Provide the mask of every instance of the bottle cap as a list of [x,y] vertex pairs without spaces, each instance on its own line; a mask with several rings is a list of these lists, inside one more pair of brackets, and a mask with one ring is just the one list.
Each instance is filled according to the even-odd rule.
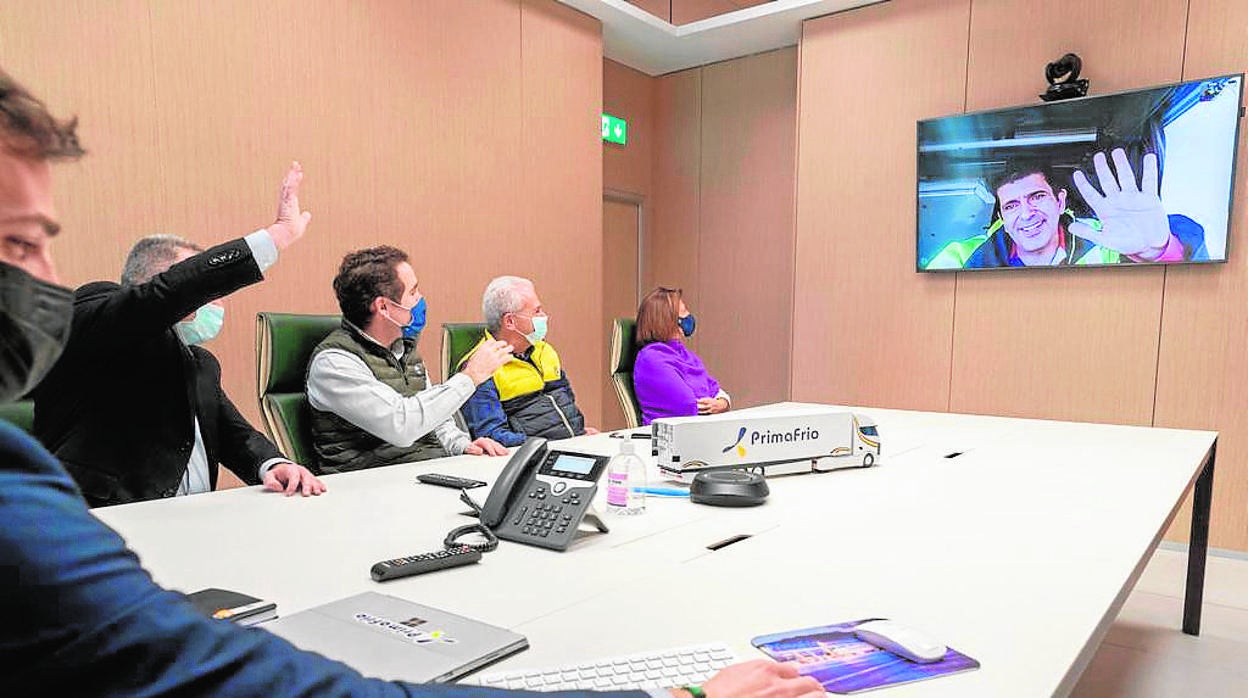
[[635,453],[635,449],[631,439],[624,439],[620,444],[620,454],[627,454],[631,455]]

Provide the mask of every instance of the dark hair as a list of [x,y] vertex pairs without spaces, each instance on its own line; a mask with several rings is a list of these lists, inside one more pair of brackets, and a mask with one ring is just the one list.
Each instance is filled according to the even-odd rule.
[[1059,182],[1053,169],[1046,164],[1032,161],[1021,160],[1008,162],[1003,170],[990,178],[989,183],[991,193],[993,197],[993,209],[990,219],[990,225],[994,225],[1002,217],[1001,206],[998,191],[1001,187],[1035,174],[1042,176],[1055,195],[1058,190],[1067,188]]
[[1065,187],[1060,185],[1052,168],[1045,164],[1022,161],[1008,163],[1004,170],[992,177],[989,183],[992,195],[996,200],[998,190],[1005,185],[1035,174],[1041,175],[1054,192]]
[[665,342],[672,338],[678,328],[678,310],[683,294],[681,290],[659,287],[645,296],[639,305],[636,323],[636,342],[639,347],[656,342]]
[[405,252],[390,246],[379,246],[349,253],[344,257],[333,283],[335,293],[344,318],[362,329],[372,318],[371,304],[376,297],[383,297],[399,302],[404,289],[395,269],[399,263],[408,261],[409,257]]
[[166,271],[172,265],[180,250],[187,250],[198,253],[203,252],[203,248],[190,241],[174,235],[161,234],[144,237],[135,243],[128,254],[124,264],[120,280],[122,285],[135,285],[147,282],[157,274]]
[[45,104],[31,94],[4,71],[0,69],[0,145],[21,156],[44,160],[74,160],[85,154],[75,132],[77,122],[76,118],[63,122],[56,119],[49,113]]

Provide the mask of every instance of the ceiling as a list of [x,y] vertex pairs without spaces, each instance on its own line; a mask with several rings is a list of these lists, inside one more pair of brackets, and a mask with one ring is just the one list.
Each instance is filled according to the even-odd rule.
[[[564,4],[599,19],[603,26],[604,56],[650,75],[658,75],[798,44],[802,22],[807,19],[877,3],[882,0],[773,0],[676,26],[625,0],[558,0]],[[746,0],[728,0],[731,5],[748,5]],[[648,6],[655,3],[632,0]]]

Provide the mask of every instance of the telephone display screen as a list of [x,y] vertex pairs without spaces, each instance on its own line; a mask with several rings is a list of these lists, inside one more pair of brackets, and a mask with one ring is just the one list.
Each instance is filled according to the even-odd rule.
[[567,454],[559,454],[551,467],[552,470],[581,475],[588,475],[594,467],[597,459],[589,457]]

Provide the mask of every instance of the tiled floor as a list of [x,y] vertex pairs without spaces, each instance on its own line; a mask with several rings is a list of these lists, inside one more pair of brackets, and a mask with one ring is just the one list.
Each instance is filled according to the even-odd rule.
[[1248,560],[1212,556],[1208,557],[1201,635],[1193,638],[1180,632],[1186,562],[1186,553],[1161,549],[1156,553],[1072,694],[1077,698],[1163,698],[1175,697],[1212,698],[1248,696]]

